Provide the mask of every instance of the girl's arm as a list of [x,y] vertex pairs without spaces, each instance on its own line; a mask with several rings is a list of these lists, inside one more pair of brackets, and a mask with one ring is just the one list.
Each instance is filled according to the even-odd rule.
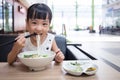
[[64,59],[65,58],[63,53],[62,52],[58,47],[55,40],[53,40],[52,49],[56,54],[55,59],[56,62],[62,62]]
[[12,62],[15,62],[17,58],[17,54],[21,51],[17,48],[16,44],[9,53],[7,59],[9,65],[10,63],[10,65],[14,63]]
[[25,39],[24,35],[21,35],[16,38],[17,40],[14,44],[12,49],[9,53],[7,59],[8,63],[11,64],[17,59],[17,54],[21,51],[25,44]]

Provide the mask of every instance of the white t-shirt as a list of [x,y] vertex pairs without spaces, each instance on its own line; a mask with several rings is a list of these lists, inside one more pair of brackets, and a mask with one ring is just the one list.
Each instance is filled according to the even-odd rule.
[[[52,45],[52,43],[55,37],[53,34],[48,33],[48,34],[45,40],[40,46],[40,50],[47,51],[51,51]],[[25,47],[21,50],[24,51],[30,51],[37,50],[37,47],[32,44],[30,38],[27,38],[25,43]],[[25,33],[25,35],[29,35],[29,33]]]

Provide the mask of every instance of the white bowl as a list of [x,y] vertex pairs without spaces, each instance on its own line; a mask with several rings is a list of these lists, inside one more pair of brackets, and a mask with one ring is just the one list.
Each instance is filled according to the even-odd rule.
[[93,65],[92,63],[91,68],[95,68],[93,70],[87,71],[87,69],[84,73],[88,75],[93,75],[97,72],[98,68],[98,66],[94,64]]
[[63,62],[63,65],[62,66],[65,71],[70,74],[76,76],[80,76],[83,72],[82,67],[80,66],[70,64],[72,63],[76,63],[73,61],[66,61],[68,62]]
[[[75,76],[79,76],[83,74],[84,73],[87,75],[92,75],[96,73],[98,69],[98,66],[89,62],[90,61],[86,61],[82,60],[84,61],[80,60],[82,61],[76,60],[74,61],[69,61],[63,62],[62,67],[66,72],[70,74]],[[88,72],[88,68],[92,68],[92,70],[89,70]]]
[[42,70],[46,68],[53,60],[55,56],[55,53],[51,51],[46,51],[40,52],[40,55],[43,56],[45,55],[47,57],[41,57],[29,58],[25,58],[24,55],[28,55],[37,54],[37,51],[25,51],[27,52],[23,52],[19,54],[18,53],[18,57],[23,64],[29,67],[29,69],[33,71]]

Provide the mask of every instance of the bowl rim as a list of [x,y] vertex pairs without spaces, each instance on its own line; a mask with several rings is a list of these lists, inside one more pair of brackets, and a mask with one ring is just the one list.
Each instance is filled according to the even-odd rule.
[[[44,51],[47,52],[51,52],[53,53],[50,53],[54,55],[49,55],[49,57],[45,57],[33,58],[25,58],[20,56],[25,54],[24,53],[28,54],[26,52],[38,52],[36,51],[24,51],[24,52],[20,52],[17,56],[18,58],[23,59],[41,59],[53,57],[55,56],[55,52],[51,51]],[[29,53],[32,54],[37,54],[35,53]],[[49,54],[47,53],[42,53],[45,54]]]

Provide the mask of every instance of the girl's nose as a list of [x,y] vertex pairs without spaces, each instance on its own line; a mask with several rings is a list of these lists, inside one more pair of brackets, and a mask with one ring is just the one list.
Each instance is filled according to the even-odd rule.
[[35,28],[38,34],[39,33],[42,31],[42,26],[36,26],[36,28]]
[[41,31],[42,30],[42,26],[40,25],[38,26],[36,26],[36,30]]

